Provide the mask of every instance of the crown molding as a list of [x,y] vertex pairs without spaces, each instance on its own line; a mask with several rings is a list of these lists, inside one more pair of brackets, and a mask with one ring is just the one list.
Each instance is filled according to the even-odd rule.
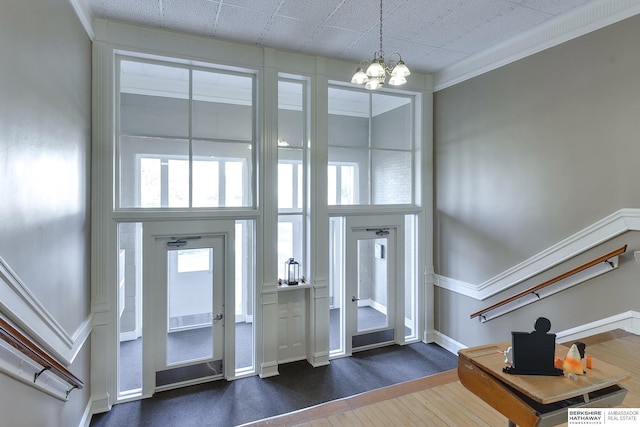
[[93,18],[93,14],[91,6],[88,0],[69,0],[69,1],[89,38],[93,41],[95,37],[95,31],[94,33],[92,22]]
[[434,91],[441,90],[506,65],[581,36],[630,17],[640,13],[640,0],[596,0],[563,15],[559,16],[505,41],[495,46],[442,69],[435,74]]
[[583,252],[628,231],[640,231],[640,209],[621,209],[586,228],[496,276],[480,284],[476,285],[439,275],[434,275],[434,285],[479,300],[484,300],[544,271],[578,255]]

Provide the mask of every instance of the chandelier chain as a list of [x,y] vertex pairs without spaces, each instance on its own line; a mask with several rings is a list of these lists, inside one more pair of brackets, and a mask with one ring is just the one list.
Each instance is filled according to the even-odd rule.
[[380,52],[384,51],[383,50],[383,0],[380,0]]

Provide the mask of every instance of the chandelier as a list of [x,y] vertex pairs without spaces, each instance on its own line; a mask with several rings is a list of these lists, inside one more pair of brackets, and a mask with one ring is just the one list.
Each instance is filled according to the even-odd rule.
[[[379,51],[374,53],[374,57],[371,61],[365,60],[361,61],[356,71],[351,80],[351,83],[358,84],[364,84],[367,89],[374,90],[383,86],[388,76],[389,76],[388,84],[394,86],[404,85],[407,81],[406,77],[410,75],[410,71],[403,61],[399,53],[395,53],[391,55],[389,61],[385,63],[384,54],[382,47],[383,33],[383,23],[382,17],[383,15],[382,0],[380,0],[380,47]],[[362,70],[364,64],[368,64],[366,72]],[[392,60],[395,56],[397,56],[397,60]]]

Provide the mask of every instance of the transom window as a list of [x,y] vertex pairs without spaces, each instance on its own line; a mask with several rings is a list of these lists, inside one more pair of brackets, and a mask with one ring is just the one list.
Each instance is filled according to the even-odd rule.
[[119,75],[118,158],[119,208],[214,208],[255,206],[254,196],[255,180],[255,78],[254,74],[119,57]]
[[413,120],[414,112],[414,97],[405,94],[374,93],[336,86],[330,86],[328,95],[329,118],[328,177],[328,205],[400,205],[415,204],[416,161],[415,157],[416,149]]

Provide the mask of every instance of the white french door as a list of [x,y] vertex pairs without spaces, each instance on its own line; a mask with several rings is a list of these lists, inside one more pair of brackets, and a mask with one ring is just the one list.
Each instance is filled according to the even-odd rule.
[[143,394],[151,394],[155,391],[226,377],[226,356],[233,358],[233,352],[226,351],[225,319],[230,319],[229,326],[234,327],[234,304],[225,304],[232,295],[225,295],[225,283],[230,279],[227,266],[229,262],[228,244],[230,236],[224,233],[168,233],[156,225],[151,225],[149,230],[145,229],[143,311],[144,324],[143,341]]
[[345,337],[344,348],[347,355],[355,351],[393,343],[403,336],[404,326],[401,320],[403,314],[402,305],[397,302],[402,300],[403,290],[403,269],[398,267],[403,237],[401,218],[389,217],[375,218],[351,217],[346,220],[345,271],[343,289],[344,325]]

